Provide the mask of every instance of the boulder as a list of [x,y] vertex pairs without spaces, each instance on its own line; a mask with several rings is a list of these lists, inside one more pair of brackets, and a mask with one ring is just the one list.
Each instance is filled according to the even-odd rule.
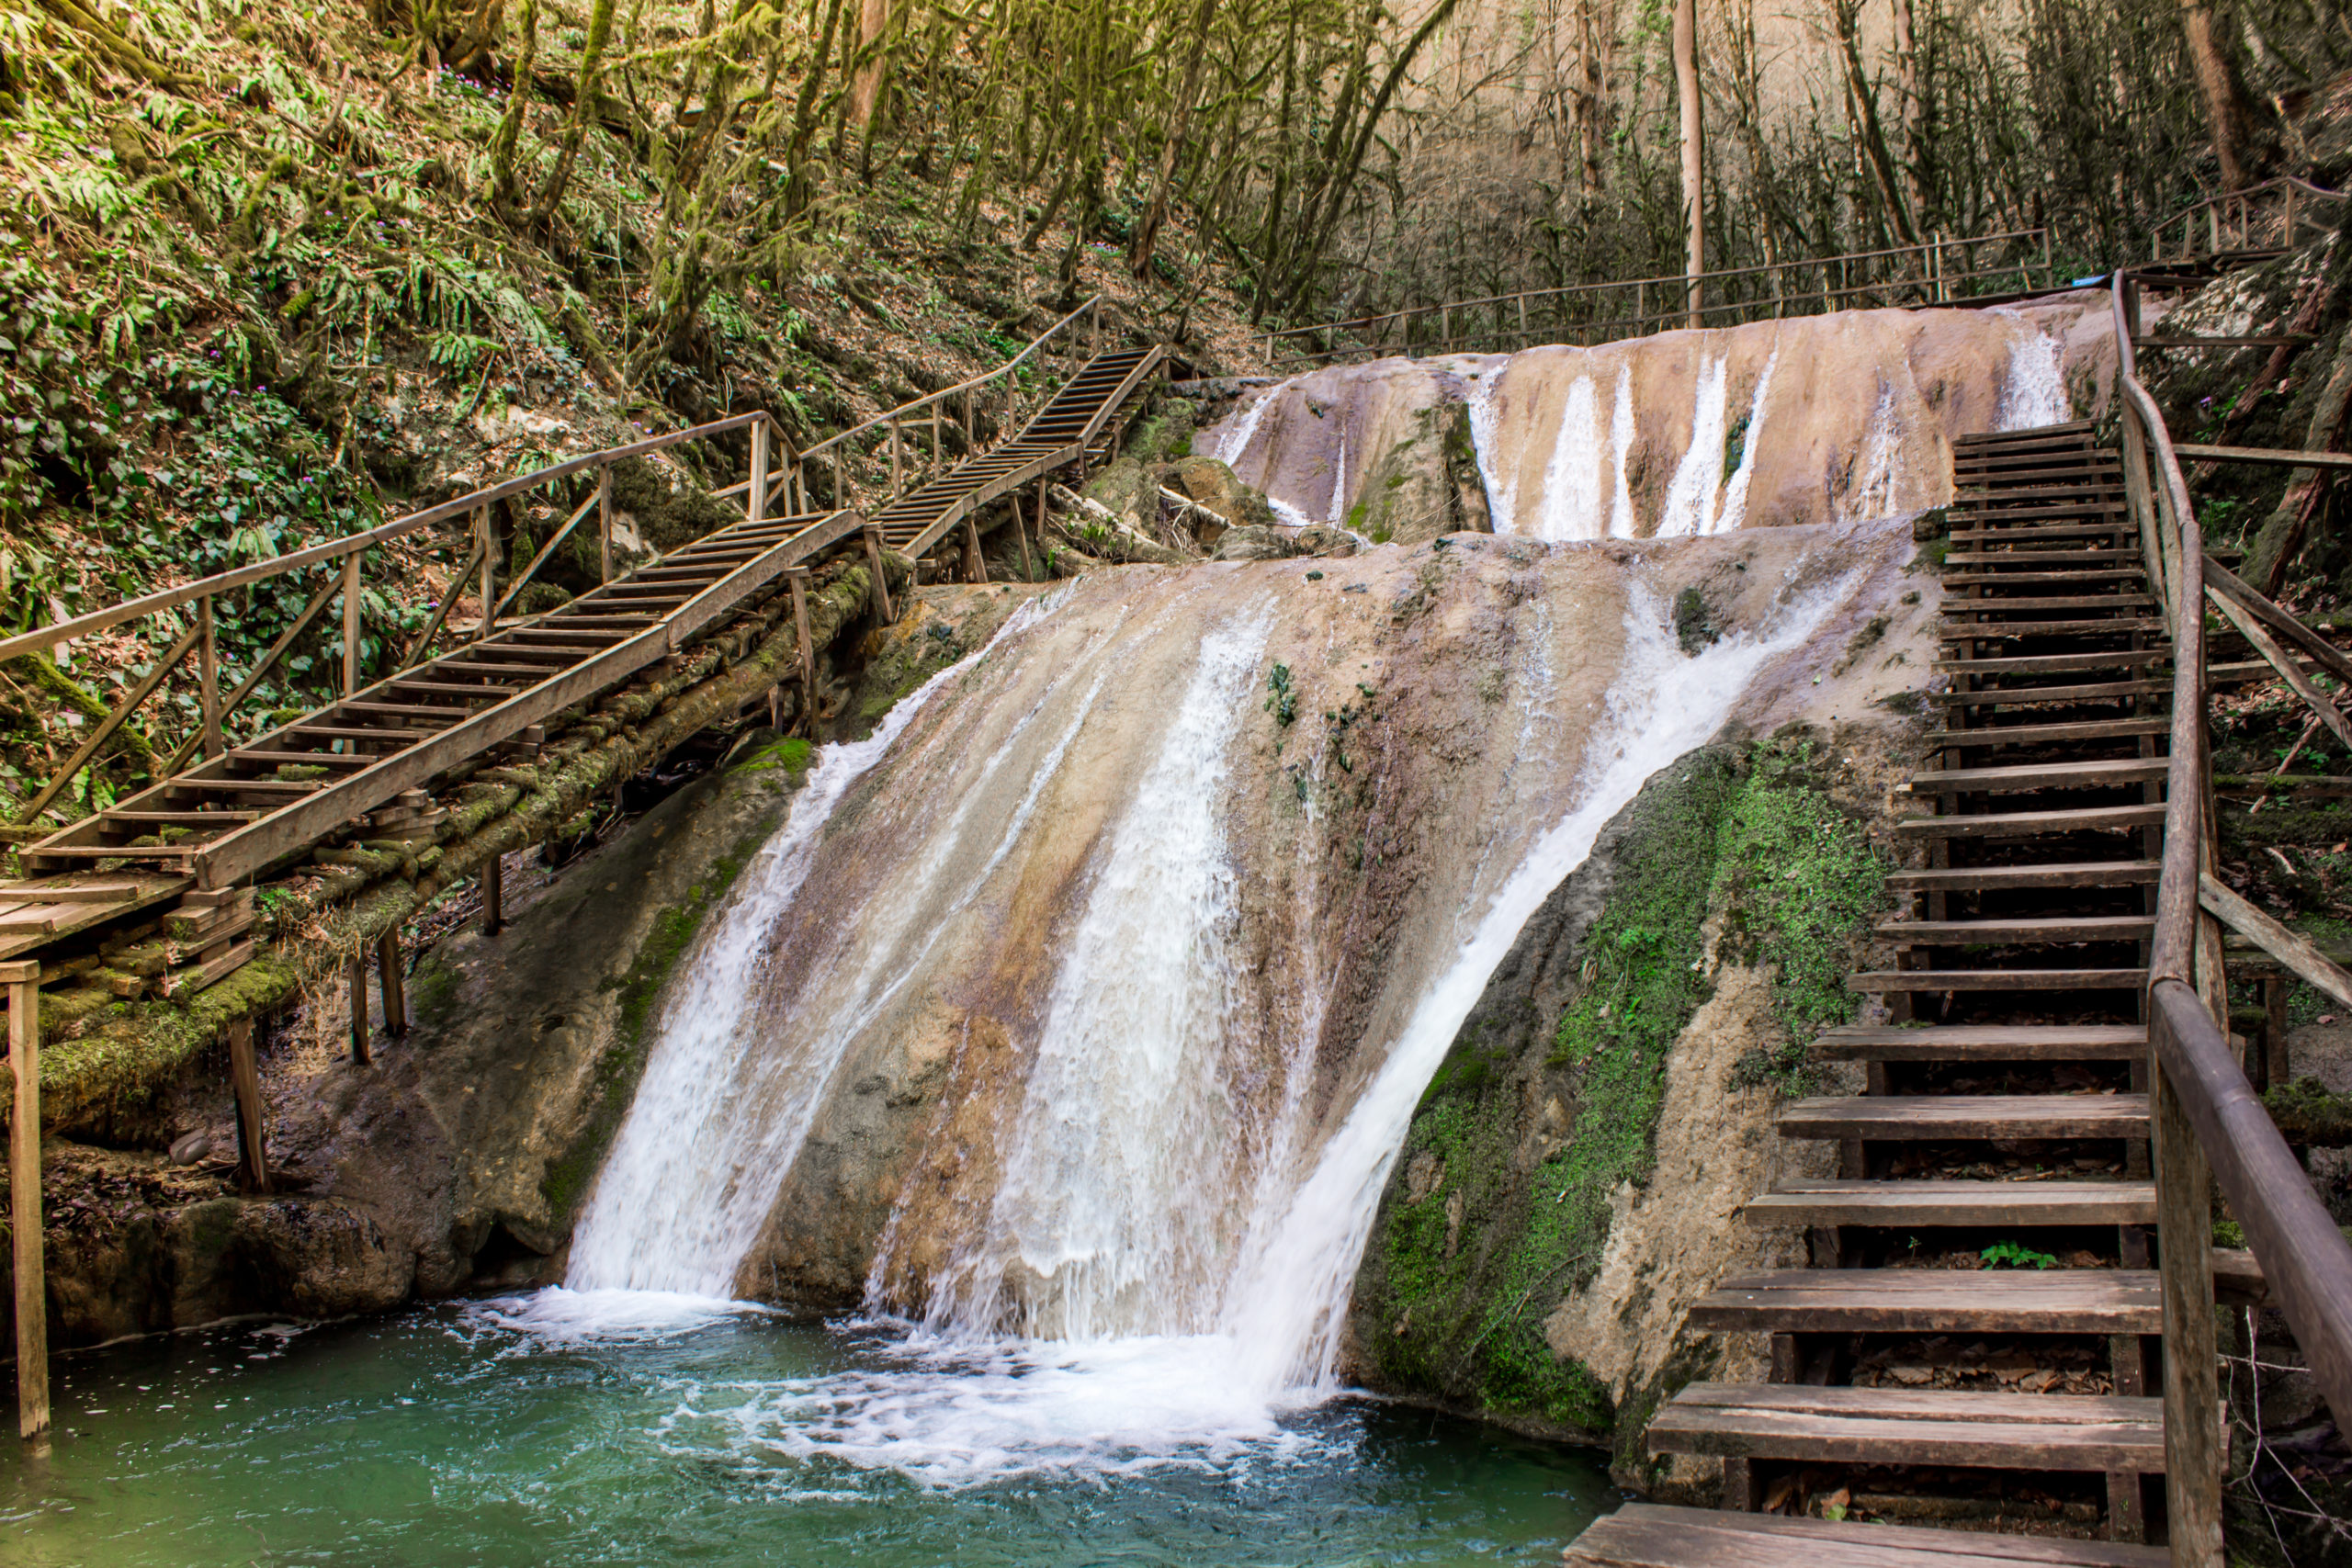
[[1214,558],[1220,561],[1251,561],[1286,558],[1303,553],[1283,530],[1268,525],[1250,525],[1227,530],[1221,537]]

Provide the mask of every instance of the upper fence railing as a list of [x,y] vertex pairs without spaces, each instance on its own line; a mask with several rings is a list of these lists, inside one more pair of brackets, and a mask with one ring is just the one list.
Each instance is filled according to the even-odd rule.
[[1860,307],[1984,302],[2055,288],[2049,231],[2038,228],[1819,258],[1773,263],[1706,274],[1699,280],[1699,307],[1690,308],[1690,280],[1679,275],[1524,290],[1270,332],[1260,340],[1270,366],[1298,367],[1395,355],[1418,356],[1461,352],[1504,352],[1539,343],[1595,345],[1691,323],[1717,326]]
[[[827,438],[795,455],[782,476],[780,491],[798,510],[815,510],[816,470],[821,470],[825,506],[855,506],[870,515],[953,468],[956,463],[1011,439],[1058,384],[1047,361],[1057,352],[1075,364],[1091,357],[1101,346],[1102,299],[1098,293],[1052,324],[1012,358],[985,373],[921,397]],[[945,434],[953,429],[960,452],[948,451]]]
[[[960,399],[960,432],[968,451],[981,449],[981,413],[994,417],[993,440],[1006,440],[1057,380],[1046,364],[1056,349],[1074,357],[1091,354],[1102,330],[1100,295],[1058,320],[1006,363],[980,376],[908,402],[799,453],[766,411],[735,415],[537,468],[360,532],[0,638],[0,660],[40,652],[150,617],[171,617],[164,650],[15,814],[17,826],[31,825],[52,807],[112,739],[194,658],[199,723],[153,771],[157,779],[177,773],[193,758],[220,755],[239,711],[283,664],[322,614],[339,604],[342,618],[340,695],[349,697],[368,681],[422,661],[438,639],[458,636],[448,618],[467,586],[489,611],[477,615],[466,636],[487,637],[562,544],[592,515],[596,519],[598,581],[612,581],[614,509],[610,472],[617,462],[742,432],[751,446],[747,477],[711,493],[738,501],[752,520],[836,511],[870,497],[877,509],[951,464],[942,443],[942,415]],[[360,658],[368,551],[458,518],[470,519],[470,549],[420,634],[370,674]],[[322,574],[306,606],[224,694],[218,620],[221,596],[312,570]],[[594,472],[596,481],[511,581],[501,583],[493,508]],[[822,486],[811,483],[811,458],[825,470]],[[928,443],[909,439],[927,427]]]
[[2290,249],[2306,234],[2323,229],[2328,220],[2341,220],[2346,193],[2328,190],[2294,176],[2282,176],[2196,203],[2157,224],[2152,232],[2152,255],[2160,264],[2217,257],[2234,259]]
[[[2211,910],[2233,897],[2219,883],[2207,717],[2205,604],[2210,597],[2307,700],[2326,700],[2233,600],[2259,598],[2238,583],[2225,591],[2210,580],[2201,531],[2161,410],[2136,377],[2137,282],[2120,272],[2111,283],[2127,500],[2173,633],[2174,678],[2165,842],[2147,994],[2150,1088],[2165,1350],[2164,1391],[2172,1561],[2213,1568],[2222,1562],[2220,1484],[2227,1458],[2218,1382],[2210,1191],[2217,1181],[2324,1394],[2340,1420],[2352,1419],[2352,1252],[2247,1079],[2227,1032],[2228,989],[2220,925]],[[2263,600],[2266,615],[2292,622]]]

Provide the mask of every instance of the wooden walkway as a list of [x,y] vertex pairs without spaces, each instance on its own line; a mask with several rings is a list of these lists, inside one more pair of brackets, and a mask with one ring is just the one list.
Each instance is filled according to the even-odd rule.
[[[1721,1511],[1634,1506],[1595,1524],[1567,1551],[1568,1563],[1598,1565],[2066,1563],[2151,1568],[2168,1554],[2141,1543],[2163,1513],[2162,1300],[2148,1246],[2158,1206],[2148,1159],[2147,1031],[2142,1017],[2163,834],[2170,647],[2125,504],[2121,465],[2081,423],[1962,439],[1944,581],[1942,721],[1909,791],[1929,812],[1899,827],[1926,863],[1892,878],[1906,908],[1879,928],[1894,966],[1849,977],[1852,989],[1884,999],[1890,1021],[1831,1030],[1812,1049],[1816,1061],[1862,1064],[1867,1092],[1785,1105],[1779,1132],[1838,1150],[1837,1178],[1782,1182],[1747,1205],[1752,1224],[1805,1228],[1814,1267],[1731,1278],[1691,1309],[1692,1329],[1768,1336],[1770,1383],[1692,1383],[1658,1408],[1648,1433],[1654,1452],[1713,1457],[1723,1467]],[[1766,1515],[1843,1490],[1846,1508],[1944,1495],[1984,1533]],[[1998,1532],[2052,1526],[2051,1498],[2072,1505],[2072,1529],[2095,1517],[2095,1543]],[[2034,1254],[2041,1267],[1993,1268],[1985,1249]]]
[[[854,509],[769,516],[768,501],[808,495],[805,474],[773,477],[755,455],[753,479],[729,488],[745,517],[544,615],[499,628],[209,758],[20,851],[28,878],[0,886],[0,961],[34,959],[90,945],[102,931],[168,906],[181,964],[157,979],[164,991],[201,988],[245,961],[254,914],[231,893],[350,825],[413,826],[430,782],[457,765],[514,744],[545,721],[672,655],[753,597],[805,572],[813,561],[864,536],[877,572],[881,547],[919,560],[935,552],[960,523],[978,565],[977,512],[1030,481],[1095,458],[1167,357],[1156,345],[1096,354],[1004,445],[977,455],[865,517]],[[192,602],[204,583],[176,593]]]

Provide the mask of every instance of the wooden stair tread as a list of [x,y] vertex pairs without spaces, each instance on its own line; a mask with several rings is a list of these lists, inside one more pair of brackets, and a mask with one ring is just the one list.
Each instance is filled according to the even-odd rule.
[[1847,987],[1857,992],[1880,994],[1890,993],[1962,991],[2139,990],[2148,983],[2145,966],[2098,968],[1919,969],[1857,972],[1846,976]]
[[2109,740],[2168,735],[2171,728],[2169,716],[2153,716],[2033,725],[1997,725],[1978,728],[1936,730],[1928,733],[1925,741],[1930,750],[1949,750]]
[[1566,1568],[2168,1568],[2170,1555],[2165,1549],[1970,1531],[1739,1513],[1633,1503],[1594,1521],[1565,1551]]
[[1878,935],[1898,945],[1993,945],[2148,940],[2153,934],[2154,916],[2144,914],[2003,917],[1977,919],[1916,920],[1892,919],[1880,922],[1875,929]]
[[1902,1141],[1932,1139],[2058,1138],[2140,1138],[2147,1136],[2148,1101],[2145,1094],[1866,1096],[1809,1098],[1784,1106],[1777,1121],[1783,1137]]
[[1980,768],[1945,769],[1916,774],[1906,787],[1912,794],[1931,795],[1965,792],[1992,793],[2057,787],[2128,784],[2165,779],[2169,766],[2167,759],[2120,758]]
[[1813,1042],[1809,1055],[1820,1060],[2120,1060],[2144,1056],[2148,1048],[2144,1025],[1996,1025],[1965,1024],[1903,1027],[1888,1025],[1845,1026],[1826,1031]]
[[2153,1224],[2155,1218],[2155,1194],[2151,1181],[1997,1181],[1917,1179],[1885,1181],[1843,1179],[1785,1179],[1748,1201],[1742,1213],[1752,1224],[1771,1225],[1790,1224],[1973,1227],[2012,1225],[2087,1225]]
[[2166,663],[2172,656],[2169,647],[2134,649],[2124,649],[2061,654],[2022,655],[1935,660],[1934,669],[1973,676],[2053,673]]
[[1961,1391],[1692,1383],[1658,1408],[1647,1433],[1651,1451],[1852,1462],[2162,1473],[2165,1464],[2161,1400],[2108,1395],[2052,1395]]
[[2153,1270],[1865,1269],[1783,1269],[1734,1276],[1691,1305],[1688,1322],[1693,1329],[1720,1332],[2157,1334],[2162,1325],[2160,1280]]
[[1905,818],[1896,824],[1897,835],[1906,838],[1980,838],[2032,836],[2079,831],[2161,826],[2166,810],[2161,802],[2130,805]]

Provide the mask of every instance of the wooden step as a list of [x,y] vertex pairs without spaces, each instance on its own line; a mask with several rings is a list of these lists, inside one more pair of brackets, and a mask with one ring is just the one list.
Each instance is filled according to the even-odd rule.
[[2154,1224],[2155,1192],[2152,1182],[2063,1180],[1985,1181],[1930,1179],[1881,1181],[1831,1179],[1785,1179],[1745,1205],[1743,1215],[1753,1224],[1888,1227],[2098,1226]]
[[1979,919],[1917,920],[1895,919],[1880,922],[1876,934],[1897,946],[2017,945],[2020,944],[2140,941],[2151,939],[2154,921],[2149,915],[2099,915],[2088,916],[2012,917]]
[[1946,617],[1977,614],[1997,614],[2026,616],[2066,614],[2087,609],[2133,609],[2153,607],[2155,602],[2152,594],[2134,592],[2088,595],[2005,595],[1997,598],[1957,597],[1945,599],[1940,607]]
[[2140,667],[2170,662],[2170,648],[2132,649],[2066,653],[1936,660],[1934,669],[1973,678],[2065,673],[2096,670]]
[[1943,563],[1947,572],[1962,569],[1983,570],[2009,567],[2047,568],[2060,566],[2086,566],[2140,560],[2143,553],[2136,548],[2034,548],[2030,549],[1951,551]]
[[[2031,637],[2098,635],[2102,636],[2138,635],[2159,637],[2168,637],[2169,626],[2161,619],[2139,617],[2084,618],[2044,621],[1993,622],[1957,620],[1947,616],[1939,626],[1939,640],[1944,642],[2015,640]],[[1953,601],[1954,604],[1968,604],[1974,601]]]
[[2143,1058],[2148,1051],[2146,1029],[2141,1024],[2085,1025],[1849,1025],[1825,1031],[1809,1047],[1812,1059],[1901,1062],[2019,1061],[2108,1061]]
[[2007,528],[1954,530],[1947,536],[1953,545],[1971,543],[2032,545],[2039,542],[2103,537],[2125,537],[2132,532],[2132,525],[2118,519],[2090,522],[2032,524]]
[[2108,786],[2165,780],[2169,760],[2132,758],[1984,768],[1957,768],[1919,773],[1903,788],[1916,795],[1936,795],[1957,793],[2017,793],[2049,788]]
[[2148,1101],[2145,1094],[2103,1094],[1877,1096],[1810,1098],[1786,1105],[1776,1119],[1780,1134],[1787,1138],[1880,1141],[2028,1139],[2143,1139],[2148,1135]]
[[2160,1399],[2103,1395],[2055,1395],[1965,1391],[1692,1383],[1657,1409],[1647,1433],[1651,1451],[1833,1462],[2161,1474],[2165,1461]]
[[1997,499],[1978,497],[1954,501],[1947,509],[1947,520],[1968,524],[2042,518],[2096,516],[2121,518],[2129,509],[2121,501],[2061,502],[2010,507],[1997,505]]
[[2093,568],[1999,572],[1960,570],[1945,574],[1940,581],[1947,591],[1958,588],[2057,583],[2084,584],[2101,582],[2139,582],[2145,580],[2145,569],[2136,566],[2104,569]]
[[1996,486],[1964,479],[1956,482],[1955,505],[1979,509],[2009,502],[2123,498],[2126,493],[2119,472],[2084,473],[2078,478],[2070,478],[2075,470],[2057,470],[2045,473],[2026,472],[2005,477],[2005,481]]
[[2168,716],[2152,715],[2139,717],[2034,725],[2006,725],[1976,729],[1946,729],[1928,732],[1926,740],[1929,750],[1952,750],[2114,740],[2168,735],[2172,725]]
[[1690,1328],[1712,1332],[2032,1334],[2157,1334],[2162,1328],[2159,1277],[2152,1270],[1879,1269],[1785,1269],[1734,1276],[1690,1305],[1688,1320]]
[[2018,838],[2095,830],[2127,829],[2163,825],[2166,810],[2162,802],[2055,810],[1996,813],[1905,818],[1895,825],[1898,836],[1911,840]]
[[1595,1520],[1565,1550],[1565,1568],[2170,1568],[2166,1549],[1939,1529],[1786,1517],[1634,1503]]
[[2036,991],[2070,990],[2140,990],[2148,984],[2145,967],[2118,968],[2028,968],[1988,970],[1926,969],[1851,973],[1845,977],[1849,989],[1863,993]]
[[1897,870],[1886,874],[1890,888],[1925,892],[2002,891],[2040,888],[2072,888],[2154,885],[2160,878],[2160,863],[2147,860],[2125,859],[2111,861],[2053,863],[2030,865]]
[[1929,693],[1928,699],[1946,707],[1987,707],[2092,702],[2132,696],[2156,696],[2171,693],[2173,682],[2168,679],[2151,679],[2139,681],[2098,682],[2059,686],[1997,687],[1961,692]]

